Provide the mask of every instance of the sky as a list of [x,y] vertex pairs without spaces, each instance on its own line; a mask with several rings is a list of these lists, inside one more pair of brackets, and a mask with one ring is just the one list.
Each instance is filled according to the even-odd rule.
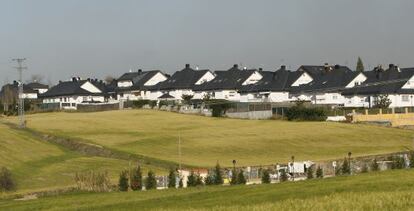
[[255,0],[65,0],[0,0],[0,83],[13,81],[18,77],[13,58],[27,58],[25,64],[28,68],[24,73],[26,80],[32,75],[42,75],[45,82],[55,83],[59,80],[66,80],[74,76],[97,78],[103,78],[109,75],[117,77],[130,70],[144,69],[142,70],[159,69],[169,74],[182,69],[186,63],[205,69],[218,70],[228,69],[236,63],[249,68],[262,68],[269,71],[274,71],[283,64],[293,70],[302,64],[319,65],[325,63],[346,65],[354,70],[358,56],[362,58],[366,69],[370,69],[379,64],[387,65],[391,63],[404,67],[414,67],[414,0]]

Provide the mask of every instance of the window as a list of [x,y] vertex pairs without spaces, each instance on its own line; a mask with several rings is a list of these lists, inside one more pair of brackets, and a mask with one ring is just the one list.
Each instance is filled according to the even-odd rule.
[[338,96],[334,95],[332,97],[333,100],[337,100],[338,98]]
[[402,97],[402,101],[405,102],[409,102],[409,96],[407,95],[403,95]]

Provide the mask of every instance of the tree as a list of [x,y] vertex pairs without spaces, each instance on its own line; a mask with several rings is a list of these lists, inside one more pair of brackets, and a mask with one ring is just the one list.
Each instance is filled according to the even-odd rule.
[[373,106],[376,108],[381,108],[383,109],[388,108],[391,104],[391,100],[388,98],[388,94],[382,94],[377,96],[376,104]]
[[128,191],[128,186],[129,188],[128,182],[129,178],[128,180],[128,171],[124,170],[125,171],[122,171],[119,177],[119,182],[118,186],[120,191]]
[[142,174],[140,166],[137,167],[133,169],[131,175],[132,173],[130,180],[130,186],[133,191],[137,191],[142,190],[142,185],[143,187],[142,180]]
[[155,177],[155,174],[151,169],[148,173],[148,175],[145,182],[145,186],[146,190],[155,189],[157,188],[157,181]]
[[187,178],[187,187],[195,187],[197,185],[197,181],[195,180],[197,180],[196,176],[193,171],[191,171],[189,176]]
[[414,168],[414,152],[411,152],[410,155],[410,161],[409,159],[410,163],[409,166],[410,168]]
[[368,171],[368,166],[364,163],[361,169],[361,173],[367,173]]
[[221,173],[221,168],[218,162],[217,162],[214,172],[215,173],[214,176],[214,184],[219,185],[223,184],[224,181],[223,180],[222,171]]
[[203,179],[200,174],[197,174],[196,177],[196,186],[200,186],[204,185],[204,183]]
[[342,172],[341,173],[345,175],[348,174],[350,174],[351,173],[350,166],[349,162],[347,158],[344,158],[344,159],[341,169]]
[[231,185],[235,185],[238,184],[237,179],[237,172],[235,168],[233,168],[232,175],[230,182]]
[[281,169],[280,176],[280,182],[284,182],[288,181],[288,178],[287,173],[285,169]]
[[183,188],[183,179],[184,178],[180,177],[179,184],[179,188]]
[[373,171],[378,171],[379,170],[379,166],[377,162],[377,160],[375,157],[373,161],[372,160],[371,169]]
[[175,188],[176,186],[176,171],[174,169],[170,169],[169,175],[168,178],[168,188]]
[[323,170],[319,165],[316,171],[316,178],[323,178],[324,176]]
[[193,97],[193,95],[191,95],[183,94],[181,97],[183,100],[185,104],[190,104],[190,102]]
[[106,83],[106,84],[110,84],[114,81],[112,80],[115,80],[113,76],[107,75],[109,76],[106,76],[104,80]]
[[358,57],[356,69],[356,71],[361,72],[363,72],[365,68],[364,67],[362,60],[360,57]]
[[269,170],[265,169],[262,174],[261,180],[263,184],[269,184],[271,182],[270,177],[270,175]]
[[307,179],[313,179],[314,177],[313,173],[313,169],[312,166],[308,168],[306,174],[307,172]]
[[207,176],[205,180],[205,184],[208,185],[214,185],[214,181],[215,183],[214,178],[214,173],[213,175],[211,171],[209,171]]
[[237,180],[238,184],[246,184],[246,182],[247,182],[245,177],[244,174],[243,170],[241,168],[240,171],[238,173]]
[[9,191],[14,190],[16,184],[15,183],[12,177],[12,173],[6,167],[2,167],[0,170],[0,191]]

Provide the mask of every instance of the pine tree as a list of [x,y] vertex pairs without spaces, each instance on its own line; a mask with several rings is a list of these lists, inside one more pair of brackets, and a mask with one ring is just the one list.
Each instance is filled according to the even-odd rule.
[[142,189],[142,174],[140,166],[134,168],[132,172],[130,183],[130,186],[133,191],[143,190]]
[[409,166],[410,168],[414,168],[414,152],[411,152],[410,154],[410,158],[409,162],[410,162]]
[[220,166],[218,162],[217,163],[215,168],[214,183],[214,184],[219,185],[223,184],[224,180],[223,182],[223,178]]
[[157,181],[155,177],[155,174],[151,169],[148,173],[148,175],[145,182],[145,186],[146,190],[155,189],[157,188]]
[[237,179],[238,184],[246,184],[246,182],[247,182],[245,177],[244,174],[243,170],[241,168],[238,174]]
[[323,170],[319,165],[316,171],[316,178],[323,178],[324,176]]
[[183,188],[183,178],[181,177],[179,181],[179,188]]
[[261,179],[263,185],[264,184],[269,184],[271,182],[270,177],[269,169],[268,171],[267,169],[263,171]]
[[363,72],[365,68],[364,67],[362,60],[360,57],[358,57],[356,69],[356,71],[361,72]]
[[205,180],[205,184],[208,185],[214,185],[214,176],[211,171],[209,171],[207,176]]
[[379,170],[379,166],[377,162],[377,160],[375,157],[373,161],[372,160],[371,169],[373,171],[378,171]]
[[347,158],[344,158],[344,160],[342,166],[342,174],[346,175],[349,174],[350,174],[350,167],[349,162]]
[[197,174],[196,177],[196,186],[200,186],[204,185],[204,183],[203,179],[200,174]]
[[187,178],[187,187],[195,187],[197,185],[197,181],[195,180],[197,180],[196,176],[193,171],[191,171],[189,176]]
[[308,168],[306,174],[307,172],[307,179],[313,179],[314,177],[313,173],[313,169],[312,166]]
[[0,192],[3,191],[10,191],[14,189],[16,185],[13,179],[12,174],[6,167],[2,167],[0,170]]
[[280,173],[280,182],[284,182],[288,180],[288,178],[287,173],[285,169],[282,169]]
[[173,169],[171,169],[169,173],[168,180],[168,188],[175,188],[176,186],[176,171]]
[[124,170],[125,171],[122,171],[119,177],[119,182],[118,186],[120,191],[128,191],[128,186],[129,188],[128,182],[129,178],[128,180],[128,171]]
[[233,168],[232,175],[230,182],[231,185],[235,185],[238,184],[237,177],[237,172],[235,168]]

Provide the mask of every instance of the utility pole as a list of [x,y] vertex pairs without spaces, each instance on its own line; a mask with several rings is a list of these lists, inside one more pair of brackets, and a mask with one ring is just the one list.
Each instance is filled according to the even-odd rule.
[[15,58],[17,59],[12,59],[12,61],[16,61],[18,65],[16,68],[19,74],[18,91],[18,110],[19,122],[19,126],[20,128],[24,128],[25,127],[24,108],[23,88],[23,70],[27,69],[27,67],[25,67],[22,65],[26,58]]

